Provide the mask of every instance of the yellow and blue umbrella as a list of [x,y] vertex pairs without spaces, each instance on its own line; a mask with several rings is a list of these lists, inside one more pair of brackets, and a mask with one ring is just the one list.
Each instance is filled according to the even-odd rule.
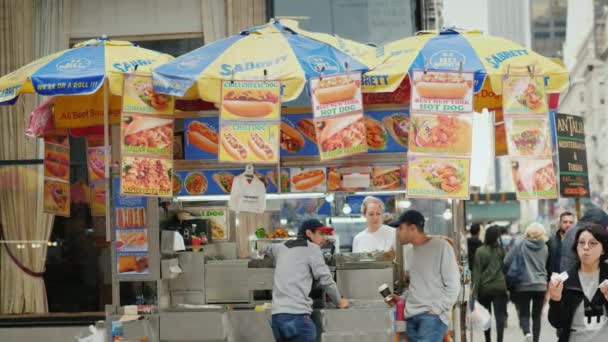
[[130,42],[110,40],[105,38],[99,38],[80,43],[73,48],[44,57],[0,78],[0,104],[13,104],[21,93],[37,93],[41,95],[83,95],[96,93],[104,84],[104,80],[108,80],[110,93],[116,95],[122,95],[122,82],[124,73],[132,72],[137,68],[137,72],[149,72],[153,64],[172,60],[171,56],[136,46]]
[[421,32],[414,36],[392,42],[378,49],[376,53],[378,61],[375,67],[364,75],[363,84],[363,93],[383,93],[395,91],[407,78],[413,69],[458,70],[475,73],[474,91],[478,94],[482,89],[497,95],[502,94],[502,77],[510,70],[530,68],[536,74],[543,74],[546,79],[546,87],[548,92],[560,92],[566,89],[568,85],[568,71],[552,59],[544,57],[524,46],[503,38],[483,34],[479,31],[463,31],[452,29],[448,29],[440,32],[434,31]]
[[233,36],[204,46],[153,69],[154,86],[156,91],[179,97],[183,97],[195,93],[203,100],[216,103],[220,102],[221,81],[230,79],[245,80],[280,80],[282,84],[282,101],[294,100],[303,90],[308,79],[312,77],[324,76],[351,71],[368,71],[365,62],[343,52],[349,49],[354,49],[355,43],[351,41],[330,38],[326,35],[320,36],[286,26],[278,20],[274,20],[267,24],[251,28]]

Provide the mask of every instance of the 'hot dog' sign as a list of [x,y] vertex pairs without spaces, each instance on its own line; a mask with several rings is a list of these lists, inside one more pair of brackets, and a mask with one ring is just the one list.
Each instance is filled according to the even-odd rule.
[[315,118],[321,118],[339,115],[361,112],[363,108],[361,89],[361,73],[350,73],[317,78],[311,78],[310,83],[311,99]]
[[414,70],[412,74],[412,92],[411,109],[414,111],[426,111],[448,113],[468,113],[473,111],[473,95],[474,73],[457,72]]

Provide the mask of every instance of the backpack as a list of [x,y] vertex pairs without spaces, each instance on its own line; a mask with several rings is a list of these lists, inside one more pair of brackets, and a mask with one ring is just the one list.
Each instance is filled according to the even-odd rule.
[[522,283],[525,279],[526,269],[522,245],[523,247],[523,242],[516,247],[519,250],[514,251],[515,255],[510,264],[504,266],[505,279],[510,290],[516,285]]

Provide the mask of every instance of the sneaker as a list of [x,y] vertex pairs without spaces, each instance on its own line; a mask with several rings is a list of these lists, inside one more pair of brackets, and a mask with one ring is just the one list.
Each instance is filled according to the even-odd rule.
[[532,334],[529,333],[525,335],[525,342],[531,342],[533,341],[533,337]]

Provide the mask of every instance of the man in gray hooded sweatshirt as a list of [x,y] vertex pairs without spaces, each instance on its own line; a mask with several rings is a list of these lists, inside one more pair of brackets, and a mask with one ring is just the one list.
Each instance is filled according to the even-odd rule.
[[583,223],[587,222],[598,224],[607,229],[608,225],[608,215],[601,209],[597,208],[593,208],[586,211],[575,227],[568,230],[564,236],[561,248],[562,248],[561,255],[560,272],[568,272],[575,268],[577,263],[577,257],[574,252],[573,247],[575,238]]

